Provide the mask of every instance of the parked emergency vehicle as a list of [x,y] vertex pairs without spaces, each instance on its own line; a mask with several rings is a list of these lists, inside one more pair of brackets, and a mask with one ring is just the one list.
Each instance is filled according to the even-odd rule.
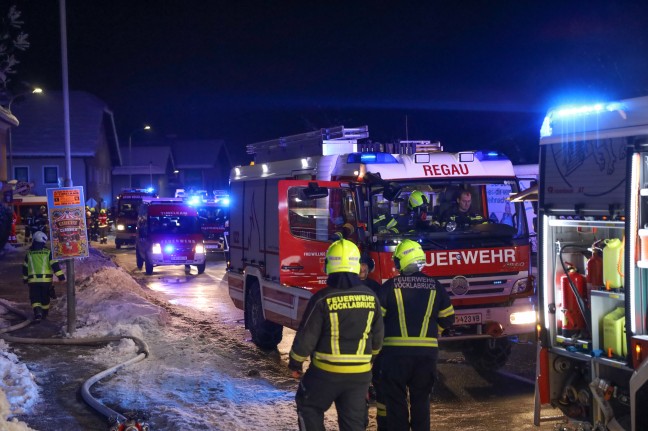
[[618,102],[556,108],[548,112],[541,131],[540,150],[539,224],[540,228],[539,309],[539,350],[535,418],[536,426],[542,421],[542,406],[550,404],[559,409],[572,423],[563,429],[648,431],[648,243],[645,237],[648,212],[648,96]]
[[140,206],[144,198],[157,197],[157,195],[152,189],[125,189],[117,197],[117,213],[112,215],[115,221],[115,245],[118,250],[123,245],[135,245],[137,234],[137,217]]
[[[388,152],[362,139],[369,137],[367,127],[349,129],[342,126],[250,145],[247,151],[256,155],[254,165],[234,167],[230,179],[230,261],[228,269],[229,293],[235,305],[245,311],[245,324],[257,345],[272,349],[281,340],[282,326],[297,328],[309,298],[327,283],[323,269],[326,250],[333,240],[343,237],[353,240],[375,260],[375,270],[370,276],[381,283],[398,274],[391,257],[396,247],[404,238],[418,241],[426,252],[427,263],[424,272],[438,279],[451,296],[456,314],[456,325],[441,338],[445,346],[460,349],[477,369],[488,370],[503,366],[510,352],[510,337],[533,334],[536,320],[533,302],[534,284],[530,271],[529,235],[523,205],[507,202],[508,195],[518,192],[518,185],[511,162],[500,153],[475,151],[456,153],[443,152],[440,144],[427,141],[412,141],[386,145]],[[468,227],[440,223],[441,216],[448,211],[462,190],[470,190],[473,210],[480,215],[485,223]],[[409,196],[423,192],[425,204],[414,211],[408,211]]]
[[189,203],[197,208],[200,223],[200,227],[204,238],[205,247],[208,252],[228,252],[229,249],[227,237],[229,224],[229,196],[224,192],[216,192],[215,190],[213,199],[202,200],[202,199],[196,201],[190,200]]
[[145,266],[146,275],[152,275],[154,266],[167,265],[185,265],[186,270],[191,265],[196,265],[199,274],[204,273],[206,262],[206,254],[196,208],[176,198],[144,198],[139,210],[137,223],[136,258],[137,269],[141,269]]

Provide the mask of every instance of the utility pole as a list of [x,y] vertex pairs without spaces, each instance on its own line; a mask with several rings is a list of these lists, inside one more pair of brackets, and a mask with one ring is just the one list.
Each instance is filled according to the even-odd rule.
[[[65,152],[66,168],[65,172],[64,187],[72,187],[70,132],[69,90],[68,81],[67,40],[66,13],[66,4],[65,0],[59,0],[60,23],[61,29],[61,51],[62,71],[63,89],[64,111]],[[75,282],[74,259],[66,259],[67,285],[67,326],[69,336],[74,333],[76,321],[76,305]]]

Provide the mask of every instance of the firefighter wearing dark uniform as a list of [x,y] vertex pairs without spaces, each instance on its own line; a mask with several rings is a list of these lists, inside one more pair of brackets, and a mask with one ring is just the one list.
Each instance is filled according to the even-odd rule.
[[304,361],[310,357],[311,361],[308,369],[301,379],[296,395],[299,430],[304,431],[324,431],[324,413],[335,402],[340,431],[363,431],[366,426],[366,396],[371,377],[371,358],[380,351],[383,337],[383,325],[380,306],[376,295],[362,283],[358,276],[360,265],[360,253],[355,244],[343,239],[334,242],[326,252],[325,270],[328,275],[327,286],[315,294],[309,301],[289,355],[289,368],[299,375]]
[[[369,402],[375,402],[376,408],[377,431],[381,431],[386,430],[386,413],[382,390],[380,385],[381,353],[374,357],[372,369],[372,379],[368,396]],[[367,286],[378,296],[381,288],[381,284],[373,279],[369,278],[369,274],[375,269],[375,262],[368,253],[362,251],[360,259],[360,271],[359,276],[362,282]]]
[[440,227],[440,222],[432,220],[432,215],[428,212],[429,206],[429,201],[426,195],[419,190],[415,190],[410,195],[408,199],[408,208],[410,212],[410,229],[434,231],[438,230]]
[[[454,310],[447,293],[435,279],[422,273],[421,268],[425,261],[425,253],[417,242],[410,240],[404,240],[397,247],[393,255],[395,266],[402,273],[382,285],[379,297],[384,317],[385,335],[382,356],[381,384],[385,400],[388,429],[392,431],[430,431],[430,403],[431,391],[436,379],[436,365],[438,357],[438,341],[439,331],[450,327],[454,322]],[[409,391],[410,408],[408,412],[408,389]]]
[[452,230],[459,228],[463,228],[471,225],[487,223],[481,214],[471,211],[472,196],[469,190],[463,190],[457,198],[455,204],[443,217],[443,224],[447,229],[450,225]]
[[101,209],[98,218],[98,225],[100,240],[100,244],[107,244],[108,226],[108,217],[105,209]]
[[29,296],[34,314],[34,320],[38,322],[42,319],[47,317],[50,305],[50,297],[55,296],[52,283],[54,273],[60,281],[64,281],[65,277],[57,261],[52,259],[52,252],[44,246],[48,239],[43,232],[38,231],[34,233],[32,245],[25,257],[22,270],[24,283],[28,284],[29,288]]

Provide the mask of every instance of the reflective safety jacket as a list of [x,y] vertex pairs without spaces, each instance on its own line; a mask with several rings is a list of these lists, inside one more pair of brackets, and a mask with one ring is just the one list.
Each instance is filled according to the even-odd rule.
[[420,272],[416,272],[410,275],[399,275],[385,282],[381,288],[379,295],[384,320],[385,332],[383,347],[383,354],[414,355],[431,355],[438,346],[439,327],[443,330],[452,326],[455,318],[454,311],[449,296],[443,287],[435,279]]
[[61,281],[65,278],[58,261],[52,259],[52,252],[47,248],[37,249],[39,250],[30,249],[27,253],[24,260],[22,272],[23,274],[23,280],[25,280],[29,283],[45,283],[52,282],[54,273]]
[[318,292],[310,299],[299,329],[295,337],[290,354],[290,359],[300,363],[311,357],[311,365],[327,372],[348,374],[353,373],[369,373],[372,367],[371,363],[372,355],[377,355],[381,348],[383,336],[383,325],[379,303],[375,294],[366,285],[356,285],[346,289],[335,288],[329,286]]
[[443,221],[443,225],[444,225],[451,221],[456,223],[458,227],[463,227],[472,225],[479,224],[487,223],[487,220],[480,214],[472,212],[461,212],[457,207],[453,207],[444,217]]

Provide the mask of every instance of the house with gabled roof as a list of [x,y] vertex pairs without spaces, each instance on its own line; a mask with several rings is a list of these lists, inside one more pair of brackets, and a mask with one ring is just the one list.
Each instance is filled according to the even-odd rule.
[[[46,195],[46,189],[62,186],[66,175],[64,111],[63,96],[62,92],[48,92],[37,97],[29,97],[13,104],[12,111],[21,123],[12,129],[12,148],[7,157],[11,159],[9,176],[19,182],[30,186],[25,194]],[[98,207],[110,207],[112,203],[112,166],[121,164],[120,150],[112,112],[104,102],[92,94],[81,91],[69,91],[69,120],[71,171],[70,176],[73,186],[83,186],[86,202],[95,200]]]
[[119,166],[114,167],[112,171],[113,177],[113,196],[117,196],[124,189],[154,189],[160,197],[173,197],[175,192],[175,185],[170,183],[174,177],[175,165],[171,147],[162,145],[163,146],[127,146],[121,148],[122,159],[123,163]]
[[184,189],[205,190],[211,192],[215,190],[225,190],[229,188],[229,176],[232,165],[230,154],[224,141],[220,139],[212,139],[190,140],[177,139],[172,141],[172,146],[177,174],[177,181]]

